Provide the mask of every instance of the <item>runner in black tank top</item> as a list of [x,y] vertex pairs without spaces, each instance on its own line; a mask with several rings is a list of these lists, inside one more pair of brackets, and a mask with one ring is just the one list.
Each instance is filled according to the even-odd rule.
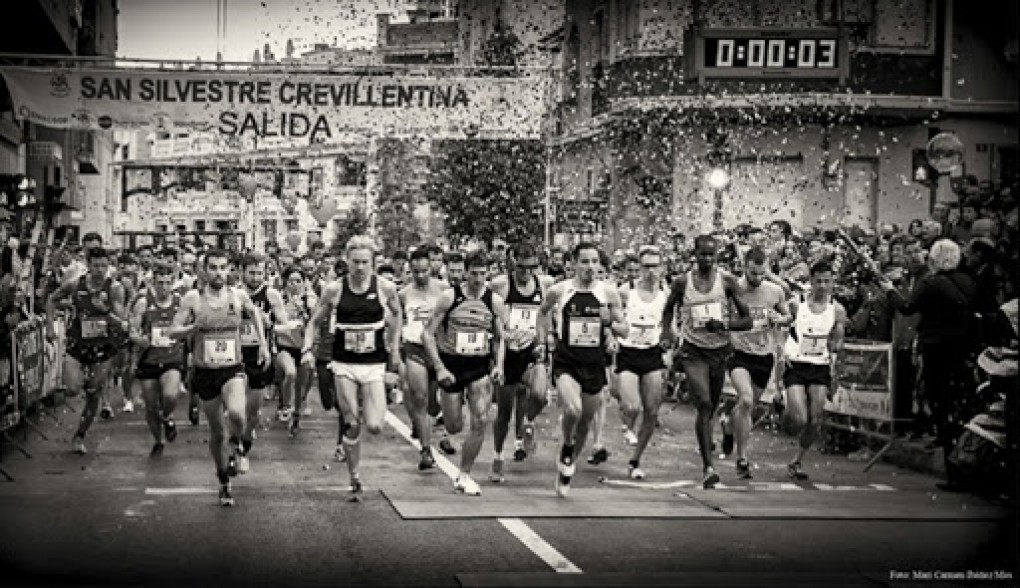
[[[374,242],[366,236],[357,236],[347,242],[346,257],[349,276],[327,286],[305,329],[301,362],[314,367],[314,343],[324,321],[333,323],[334,344],[330,369],[335,375],[337,391],[342,413],[351,417],[343,436],[352,492],[351,501],[361,501],[364,488],[360,479],[360,451],[361,421],[371,434],[378,434],[382,428],[386,411],[386,381],[388,377],[395,379],[399,360],[399,340],[401,328],[401,310],[396,288],[392,282],[374,276],[372,268],[375,252]],[[363,398],[364,410],[362,414],[359,396]]]

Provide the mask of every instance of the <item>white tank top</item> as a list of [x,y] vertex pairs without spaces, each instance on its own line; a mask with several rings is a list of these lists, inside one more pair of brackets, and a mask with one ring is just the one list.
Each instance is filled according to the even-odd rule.
[[787,338],[785,346],[785,355],[792,361],[820,365],[828,365],[830,361],[830,353],[828,347],[829,336],[835,324],[835,304],[829,301],[822,313],[817,314],[811,311],[808,303],[799,304],[797,308],[797,315],[791,331],[791,336]]
[[688,272],[681,312],[682,316],[681,331],[681,336],[685,342],[689,342],[703,349],[717,349],[727,346],[730,342],[728,333],[710,333],[705,326],[710,319],[725,321],[729,304],[722,278],[721,270],[716,267],[713,285],[709,293],[703,293],[694,288],[694,275],[693,270]]
[[668,295],[666,291],[661,288],[657,288],[651,301],[643,300],[641,291],[633,287],[628,290],[625,313],[629,328],[628,336],[620,341],[620,345],[631,348],[648,349],[657,346],[660,340],[663,328],[662,317]]

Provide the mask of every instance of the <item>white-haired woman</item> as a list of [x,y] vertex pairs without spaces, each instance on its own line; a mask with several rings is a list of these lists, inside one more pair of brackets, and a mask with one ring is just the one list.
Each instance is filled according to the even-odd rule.
[[928,255],[928,262],[931,272],[919,280],[907,299],[897,290],[891,281],[880,272],[879,285],[886,291],[891,305],[900,313],[908,315],[918,313],[920,317],[917,334],[922,363],[921,378],[937,427],[938,442],[944,452],[944,458],[948,456],[960,431],[961,423],[971,415],[960,413],[968,394],[968,388],[974,385],[973,371],[970,367],[977,342],[973,341],[976,288],[974,281],[961,268],[961,249],[954,241],[942,239],[934,242]]

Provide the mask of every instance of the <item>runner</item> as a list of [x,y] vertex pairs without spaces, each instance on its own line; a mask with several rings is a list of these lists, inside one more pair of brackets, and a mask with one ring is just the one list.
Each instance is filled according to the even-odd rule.
[[[612,395],[619,403],[618,378],[614,368],[619,342],[610,330],[606,329],[604,333],[605,337],[604,347],[607,385],[599,395],[599,405],[593,417],[591,429],[593,441],[592,446],[592,454],[586,461],[591,465],[598,465],[607,461],[610,455],[602,440],[607,411],[608,399]],[[619,291],[611,274],[611,258],[603,251],[599,251],[600,261],[596,274],[596,281],[604,284],[618,293]],[[625,437],[632,445],[638,442],[632,431],[634,423],[627,420],[621,412],[622,428]]]
[[[737,296],[748,308],[753,321],[751,330],[731,333],[731,340],[734,350],[728,364],[728,371],[738,397],[730,417],[730,424],[734,434],[737,460],[735,466],[739,478],[752,479],[751,467],[746,457],[747,445],[752,427],[752,413],[769,381],[774,370],[774,354],[777,338],[776,327],[789,325],[791,317],[783,287],[765,279],[768,273],[768,258],[761,248],[752,248],[745,254],[744,263],[745,276],[740,279]],[[723,451],[729,453],[725,441]]]
[[[625,425],[635,423],[640,410],[643,418],[628,470],[631,479],[642,479],[646,476],[640,466],[640,460],[657,426],[659,409],[663,401],[665,366],[661,341],[663,312],[667,297],[661,278],[662,264],[661,252],[657,247],[646,246],[641,248],[635,259],[639,267],[639,276],[631,282],[629,287],[620,290],[620,296],[629,327],[628,337],[620,340],[616,359],[617,387],[620,409]],[[628,274],[632,264],[628,258]]]
[[351,482],[351,501],[361,501],[363,494],[363,485],[360,479],[360,442],[362,423],[373,436],[381,431],[386,411],[386,383],[387,361],[390,370],[397,372],[399,363],[399,345],[402,319],[398,294],[393,284],[375,276],[371,270],[376,246],[368,236],[354,236],[346,245],[348,276],[328,286],[319,305],[315,309],[305,330],[302,361],[314,365],[313,345],[322,321],[333,321],[335,337],[330,368],[334,373],[342,413],[349,422],[343,438]]
[[799,480],[808,480],[808,474],[803,471],[802,460],[819,435],[824,417],[824,404],[832,392],[832,369],[837,355],[842,349],[847,318],[845,308],[838,302],[833,300],[834,272],[829,262],[822,260],[814,263],[810,268],[811,288],[805,303],[791,303],[790,310],[793,316],[793,323],[785,345],[786,367],[784,378],[787,394],[785,411],[789,413],[794,430],[800,431],[800,447],[794,459],[788,466],[789,477]]
[[181,383],[184,361],[184,341],[175,341],[168,336],[168,331],[180,305],[181,297],[170,290],[174,281],[173,268],[164,264],[158,264],[153,269],[153,275],[149,283],[136,299],[131,312],[131,327],[132,339],[139,352],[136,376],[141,388],[145,407],[146,420],[155,441],[149,456],[156,457],[162,455],[164,447],[163,438],[172,443],[178,435],[173,415]]
[[[628,331],[618,294],[604,283],[595,281],[596,271],[600,262],[599,250],[594,244],[583,242],[575,246],[572,257],[575,268],[575,278],[555,284],[548,290],[539,310],[540,314],[537,329],[537,340],[543,343],[552,332],[550,322],[554,314],[557,318],[556,345],[553,353],[552,376],[562,413],[561,420],[563,442],[557,462],[558,470],[555,487],[559,496],[567,496],[576,469],[575,462],[583,447],[592,418],[598,408],[601,394],[607,383],[604,328],[608,326],[616,337],[627,337]],[[545,353],[544,345],[540,342],[535,353]]]
[[[282,296],[285,312],[282,324],[278,323],[275,327],[278,349],[275,358],[278,373],[282,376],[280,392],[280,409],[278,413],[280,421],[289,420],[289,435],[294,438],[300,430],[300,420],[305,399],[311,386],[314,369],[314,364],[304,364],[301,360],[301,348],[307,323],[317,303],[317,298],[310,291],[303,272],[297,265],[284,269],[282,276],[285,287]],[[306,417],[312,414],[309,407]]]
[[54,314],[58,304],[66,298],[71,297],[71,312],[66,339],[66,352],[69,360],[65,364],[65,379],[68,389],[85,393],[85,403],[77,431],[72,440],[72,451],[82,455],[86,453],[85,436],[95,417],[109,379],[112,360],[127,340],[128,325],[123,286],[109,277],[110,254],[101,247],[91,247],[87,252],[88,271],[75,282],[64,282],[46,301],[46,336],[51,341],[55,341]]
[[495,277],[491,285],[491,290],[505,300],[507,314],[506,335],[505,382],[497,391],[497,416],[493,427],[494,441],[494,456],[490,480],[499,483],[503,481],[503,448],[509,429],[511,413],[515,414],[515,442],[514,461],[522,461],[535,450],[535,420],[548,403],[548,379],[545,356],[536,356],[537,317],[544,293],[552,286],[552,278],[535,276],[539,264],[538,251],[529,243],[519,243],[513,249],[513,271],[511,275]]
[[241,440],[245,427],[246,401],[244,371],[240,334],[243,311],[253,315],[259,340],[259,363],[267,366],[271,360],[260,314],[244,290],[226,287],[226,279],[229,272],[229,255],[223,250],[212,250],[206,254],[203,264],[206,282],[202,289],[189,291],[183,298],[170,330],[170,337],[179,339],[190,338],[193,342],[193,359],[195,368],[193,378],[194,391],[202,401],[202,408],[210,427],[209,447],[215,464],[217,477],[220,484],[219,499],[221,506],[233,506],[235,502],[231,490],[230,478],[238,473],[239,459],[246,455]]
[[[696,267],[673,282],[664,310],[663,324],[672,324],[676,307],[680,307],[682,344],[680,353],[690,392],[697,411],[695,430],[703,463],[703,488],[714,488],[720,477],[713,465],[712,440],[712,418],[723,392],[726,362],[731,350],[727,330],[745,330],[751,327],[751,320],[746,305],[735,296],[739,288],[738,278],[716,266],[718,243],[712,235],[699,235],[695,240]],[[664,344],[672,346],[674,336],[671,329],[663,329]],[[735,321],[727,316],[730,303],[735,307],[738,317]]]
[[475,252],[468,255],[464,263],[467,279],[441,295],[422,338],[424,346],[436,371],[439,384],[443,391],[441,400],[446,430],[453,435],[464,428],[462,407],[466,400],[471,418],[470,431],[462,447],[460,470],[454,482],[454,490],[469,495],[481,495],[481,489],[469,475],[483,442],[492,401],[492,385],[502,385],[505,354],[503,327],[506,316],[502,298],[485,285],[489,269],[488,260],[482,252]]
[[[313,353],[315,357],[315,367],[320,398],[323,409],[328,411],[336,408],[338,415],[338,431],[337,444],[334,454],[334,459],[339,462],[346,461],[346,455],[343,445],[343,438],[346,427],[345,419],[339,403],[334,375],[328,366],[332,360],[332,352],[335,339],[334,332],[331,328],[333,321],[322,320],[315,339]],[[343,261],[333,258],[334,268],[330,273],[340,274]],[[336,278],[324,283],[323,288],[330,283],[340,278]]]
[[246,311],[242,312],[241,348],[247,382],[246,389],[246,413],[245,426],[241,438],[243,451],[238,460],[238,473],[245,474],[249,469],[249,459],[250,451],[256,436],[256,428],[260,423],[260,411],[264,390],[273,384],[274,374],[272,363],[265,365],[260,362],[260,341],[265,340],[271,356],[274,352],[274,340],[269,325],[285,324],[288,316],[280,293],[265,282],[265,258],[259,255],[248,255],[241,262],[245,290],[261,318],[261,323],[265,329],[260,337],[256,331],[257,325],[254,314]]
[[[119,381],[123,398],[122,413],[134,413],[137,397],[133,390],[135,379],[135,367],[137,363],[138,355],[133,338],[119,352],[113,362],[112,377]],[[126,302],[129,310],[133,308],[133,303],[138,299],[138,295],[145,285],[140,279],[140,270],[137,260],[130,253],[124,253],[117,257],[116,278],[124,288]]]
[[428,253],[424,247],[411,252],[410,260],[411,282],[400,291],[399,295],[405,319],[401,336],[401,351],[404,369],[404,378],[408,392],[405,396],[405,403],[412,426],[412,435],[421,442],[419,470],[426,470],[435,467],[435,462],[431,447],[431,428],[428,414],[438,414],[439,403],[429,401],[437,395],[438,384],[435,371],[424,348],[423,333],[446,286],[443,282],[431,276]]

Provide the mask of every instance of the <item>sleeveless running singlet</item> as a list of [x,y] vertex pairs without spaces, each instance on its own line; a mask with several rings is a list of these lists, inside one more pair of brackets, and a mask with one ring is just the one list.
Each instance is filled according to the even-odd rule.
[[566,359],[576,365],[604,365],[604,339],[601,315],[601,308],[609,301],[603,282],[596,282],[590,290],[579,290],[574,282],[570,282],[557,306],[556,313],[559,343],[554,354],[554,362],[557,357]]
[[817,365],[830,365],[830,354],[828,346],[829,335],[834,327],[836,315],[834,302],[829,301],[822,312],[817,314],[811,310],[808,303],[798,304],[797,315],[785,345],[786,357],[792,361]]
[[438,334],[437,341],[438,350],[443,354],[476,357],[485,357],[491,355],[490,338],[491,340],[493,315],[492,306],[492,291],[486,287],[480,298],[467,298],[459,284],[453,287],[454,300],[443,320],[443,327]]
[[535,339],[537,335],[537,318],[539,309],[544,297],[538,277],[532,277],[534,285],[534,292],[528,296],[523,295],[518,289],[515,281],[511,275],[508,280],[508,289],[506,301],[507,309],[507,330],[512,333],[526,333],[526,336],[508,338],[507,345],[508,350],[515,351],[526,349],[535,343]]
[[[270,338],[273,312],[268,296],[268,284],[263,284],[255,293],[250,295],[253,305],[260,312],[264,328],[266,331],[266,342],[272,342],[271,336]],[[241,345],[246,348],[258,347],[259,340],[254,319],[248,311],[243,311],[242,317],[241,338]]]
[[142,331],[150,336],[150,343],[140,357],[139,362],[146,365],[158,365],[179,364],[183,362],[184,356],[184,340],[169,338],[169,331],[174,317],[180,305],[180,296],[171,293],[171,301],[168,307],[160,307],[151,291],[145,292],[146,306],[142,319]]
[[242,364],[241,344],[240,340],[241,308],[236,291],[228,286],[226,299],[217,301],[223,306],[213,308],[205,296],[200,296],[198,306],[195,310],[194,361],[196,368],[217,369],[236,367]]
[[783,291],[778,285],[764,280],[757,288],[748,291],[745,277],[741,281],[741,289],[736,296],[747,305],[753,321],[752,328],[746,331],[734,331],[730,333],[730,339],[735,349],[748,354],[760,356],[770,355],[774,352],[776,344],[774,337],[777,329],[769,324],[768,312],[785,299]]
[[724,321],[728,308],[728,302],[720,269],[714,269],[715,277],[711,290],[707,293],[702,293],[694,287],[694,270],[688,272],[681,311],[682,318],[681,327],[681,336],[684,342],[688,342],[702,349],[716,349],[724,347],[729,344],[729,335],[725,333],[710,333],[706,327],[708,321],[712,319]]
[[632,286],[628,292],[625,314],[629,327],[628,337],[620,340],[620,345],[638,349],[649,349],[658,345],[662,334],[662,317],[668,294],[663,288],[657,288],[651,301],[646,301],[641,297],[645,294]]
[[332,357],[334,361],[352,364],[370,364],[387,363],[387,351],[384,338],[385,324],[384,318],[385,314],[381,301],[376,277],[372,276],[367,290],[361,294],[351,291],[348,277],[341,280],[341,292],[334,316],[330,318],[333,323],[334,339]]

